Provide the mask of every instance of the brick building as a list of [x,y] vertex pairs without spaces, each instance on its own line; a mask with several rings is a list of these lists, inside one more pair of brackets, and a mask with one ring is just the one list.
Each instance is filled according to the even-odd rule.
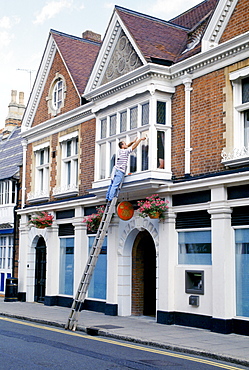
[[[248,124],[249,95],[249,23],[247,2],[243,0],[207,0],[173,19],[166,21],[116,6],[101,45],[97,42],[78,38],[51,31],[40,69],[23,122],[23,136],[27,141],[26,162],[26,190],[23,194],[20,237],[23,251],[19,269],[19,290],[29,301],[36,300],[51,304],[70,305],[81,275],[93,237],[82,223],[82,216],[104,202],[119,140],[131,141],[136,137],[148,137],[130,156],[128,172],[120,196],[120,201],[127,200],[135,206],[137,201],[155,193],[170,202],[165,221],[141,218],[136,210],[132,219],[125,221],[114,216],[88,293],[87,308],[115,315],[154,315],[158,323],[188,325],[225,333],[234,332],[248,334],[249,301],[248,248],[249,239]],[[55,215],[53,227],[42,230],[27,227],[28,217],[37,210],[48,210]],[[82,45],[82,57],[77,53],[78,45]],[[41,280],[41,270],[46,271]],[[43,288],[38,282],[43,279]]]

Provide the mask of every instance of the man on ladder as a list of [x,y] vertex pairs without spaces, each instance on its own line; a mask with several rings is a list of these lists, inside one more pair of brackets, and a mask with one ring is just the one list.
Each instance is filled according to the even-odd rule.
[[104,239],[108,229],[112,216],[115,211],[115,208],[119,192],[122,186],[123,181],[129,156],[130,153],[138,146],[141,141],[146,139],[146,137],[142,137],[144,138],[136,139],[128,145],[123,141],[119,143],[119,149],[117,158],[117,162],[114,169],[115,173],[107,192],[107,204],[94,240],[86,265],[86,266],[79,284],[71,309],[68,320],[65,326],[66,329],[75,330],[77,326],[78,316],[82,308],[96,263],[102,247]]
[[122,181],[125,174],[128,160],[129,156],[134,149],[138,146],[141,141],[146,139],[146,137],[142,137],[144,138],[137,139],[137,138],[133,141],[128,144],[127,145],[124,141],[120,141],[118,145],[119,145],[119,149],[117,155],[117,159],[116,164],[113,169],[111,177],[111,183],[108,188],[107,192],[106,197],[107,202],[112,200],[116,193],[119,186]]

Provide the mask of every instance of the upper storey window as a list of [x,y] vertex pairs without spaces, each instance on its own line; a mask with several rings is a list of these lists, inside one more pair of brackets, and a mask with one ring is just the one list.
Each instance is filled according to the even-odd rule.
[[49,93],[47,97],[48,107],[48,113],[53,115],[54,116],[60,113],[62,108],[64,107],[65,100],[66,96],[66,83],[65,79],[61,74],[57,73],[56,74],[56,75],[52,82],[50,86]]
[[157,102],[157,123],[160,124],[164,124],[165,126],[166,122],[166,102],[158,101]]
[[63,83],[62,79],[59,79],[55,84],[53,91],[53,108],[58,111],[63,103]]
[[32,202],[48,199],[49,195],[49,149],[50,143],[46,142],[36,146],[33,148],[34,154],[35,171],[35,175],[32,179],[32,186],[33,191],[28,194],[28,201]]
[[0,205],[12,204],[16,202],[16,197],[15,182],[10,180],[5,180],[7,181],[0,181]]
[[[123,140],[128,144],[138,138],[146,136],[146,140],[141,142],[141,144],[133,151],[129,157],[127,173],[138,173],[143,171],[160,170],[166,170],[170,172],[171,168],[170,157],[170,149],[171,145],[170,140],[171,136],[170,129],[170,116],[166,110],[168,100],[158,99],[153,98],[134,104],[125,107],[124,104],[121,108],[99,117],[97,134],[96,169],[96,179],[104,179],[109,178],[116,161],[116,153],[118,149],[118,143]],[[164,160],[167,156],[167,162]]]
[[[59,141],[61,148],[60,154],[61,162],[60,180],[57,184],[53,191],[53,195],[56,197],[60,197],[76,195],[78,194],[78,187],[79,183],[78,174],[79,152],[78,131],[76,131],[60,137]],[[58,159],[59,162],[59,156]]]
[[249,163],[249,66],[230,73],[229,77],[232,83],[233,91],[233,132],[231,136],[233,136],[233,146],[232,150],[228,153],[224,152],[222,154],[224,163],[231,166],[245,163]]

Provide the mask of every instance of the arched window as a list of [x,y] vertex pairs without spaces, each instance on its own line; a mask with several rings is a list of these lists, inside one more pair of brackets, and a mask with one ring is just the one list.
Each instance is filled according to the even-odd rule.
[[66,83],[65,79],[61,74],[57,73],[56,74],[56,75],[52,82],[51,81],[49,92],[47,98],[46,97],[48,104],[48,113],[53,115],[54,116],[60,113],[62,108],[64,107],[65,100],[66,96]]

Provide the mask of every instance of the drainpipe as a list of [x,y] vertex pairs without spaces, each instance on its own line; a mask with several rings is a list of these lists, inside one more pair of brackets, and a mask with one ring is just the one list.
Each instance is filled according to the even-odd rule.
[[189,75],[185,75],[187,76],[183,79],[183,83],[185,86],[185,176],[190,174],[190,151],[191,153],[192,149],[190,146],[190,134],[191,130],[190,123],[190,93],[192,90],[191,86],[192,80]]
[[26,168],[27,150],[27,144],[28,144],[27,140],[22,140],[23,152],[23,165],[22,182],[22,197],[21,208],[23,209],[25,204],[26,186]]

